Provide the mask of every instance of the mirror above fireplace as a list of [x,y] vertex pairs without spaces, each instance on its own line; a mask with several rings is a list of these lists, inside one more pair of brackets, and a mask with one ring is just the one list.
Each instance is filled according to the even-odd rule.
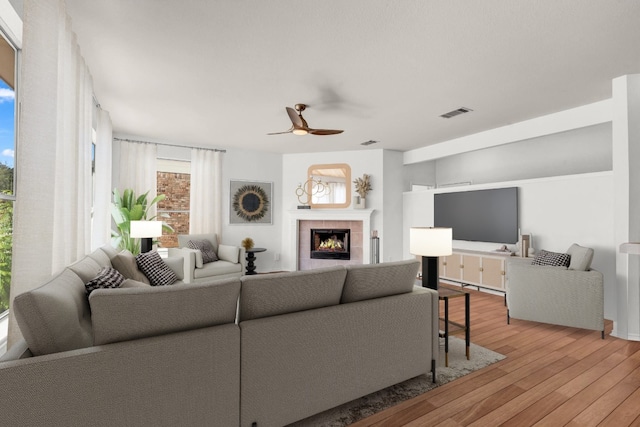
[[343,163],[337,164],[313,164],[308,169],[307,193],[311,195],[309,202],[310,207],[325,208],[348,208],[351,202],[351,170],[350,165]]

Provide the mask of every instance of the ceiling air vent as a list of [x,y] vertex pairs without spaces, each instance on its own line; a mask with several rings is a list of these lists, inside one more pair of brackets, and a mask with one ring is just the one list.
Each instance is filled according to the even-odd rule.
[[369,141],[363,142],[359,145],[361,145],[366,146],[374,144],[378,142],[379,141],[370,140]]
[[464,107],[462,107],[444,114],[439,117],[450,119],[448,118],[450,118],[466,113],[473,111],[472,109]]

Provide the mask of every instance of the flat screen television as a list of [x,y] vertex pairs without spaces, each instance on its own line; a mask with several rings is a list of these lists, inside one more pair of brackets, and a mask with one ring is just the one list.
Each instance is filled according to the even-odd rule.
[[453,240],[459,240],[489,242],[508,244],[518,243],[518,191],[517,187],[445,193],[434,194],[434,227],[451,227],[453,231]]

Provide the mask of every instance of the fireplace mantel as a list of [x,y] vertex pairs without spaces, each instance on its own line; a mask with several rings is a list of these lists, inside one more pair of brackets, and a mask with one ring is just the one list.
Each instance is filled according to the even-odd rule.
[[375,209],[297,209],[287,211],[288,217],[288,225],[287,229],[288,235],[284,249],[292,252],[287,254],[286,260],[289,264],[288,269],[293,270],[297,270],[298,256],[298,223],[302,220],[318,220],[341,221],[362,221],[363,229],[363,263],[368,265],[370,257],[370,246],[367,242],[371,232],[371,216]]

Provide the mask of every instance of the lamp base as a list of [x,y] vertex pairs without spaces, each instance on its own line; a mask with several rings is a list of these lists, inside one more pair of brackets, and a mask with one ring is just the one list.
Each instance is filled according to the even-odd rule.
[[431,289],[438,290],[439,278],[438,263],[438,257],[424,256],[422,258],[422,286]]
[[152,249],[152,238],[141,238],[141,253],[145,253],[151,251]]

